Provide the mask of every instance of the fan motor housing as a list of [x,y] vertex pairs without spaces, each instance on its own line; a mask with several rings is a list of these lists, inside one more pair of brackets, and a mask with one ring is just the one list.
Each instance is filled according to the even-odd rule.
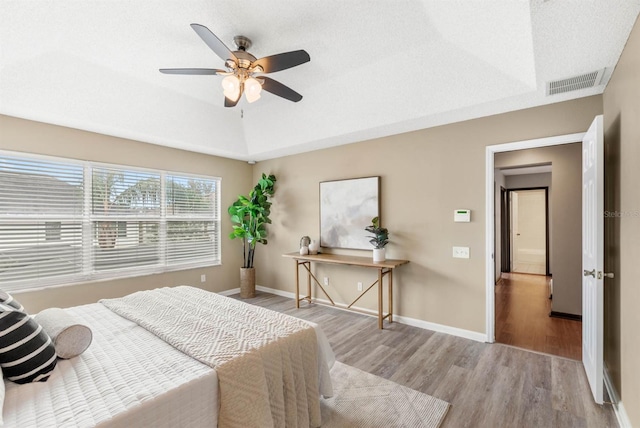
[[234,42],[238,49],[233,52],[238,60],[238,67],[246,69],[250,68],[251,64],[256,60],[256,57],[246,51],[253,45],[251,39],[245,36],[241,35],[234,36]]

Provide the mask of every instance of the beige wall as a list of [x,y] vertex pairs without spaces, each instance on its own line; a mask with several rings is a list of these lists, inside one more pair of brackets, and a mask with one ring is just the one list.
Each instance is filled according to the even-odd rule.
[[[551,185],[552,189],[550,214],[553,233],[550,240],[551,254],[553,258],[553,292],[552,311],[580,315],[582,311],[582,247],[582,178],[581,143],[580,143],[500,153],[495,154],[495,166],[501,168],[524,165],[552,164]],[[511,186],[508,177],[507,184]]]
[[[29,311],[36,312],[51,306],[65,307],[93,302],[101,298],[121,296],[135,291],[163,286],[186,284],[216,291],[239,287],[238,269],[242,262],[236,241],[226,239],[232,228],[225,210],[240,193],[246,193],[252,186],[251,167],[247,163],[128,140],[57,126],[0,115],[0,149],[102,162],[217,176],[222,178],[221,210],[222,220],[222,265],[213,267],[188,270],[126,279],[87,283],[19,294],[19,299]],[[200,283],[200,274],[206,274],[206,283]]]
[[[254,168],[254,181],[262,171],[273,173],[279,177],[272,212],[273,225],[270,229],[269,246],[259,249],[256,258],[258,284],[288,291],[294,291],[294,266],[292,261],[281,257],[282,253],[296,251],[301,236],[319,237],[319,181],[381,175],[381,217],[383,226],[389,228],[391,242],[387,247],[388,258],[408,258],[412,263],[397,269],[396,280],[395,312],[400,315],[481,333],[485,332],[485,148],[489,145],[586,131],[594,117],[602,112],[602,97],[596,96],[587,98],[504,114],[323,150],[261,162]],[[356,267],[317,267],[319,277],[328,276],[333,297],[343,302],[357,296],[357,281],[373,282],[373,273]],[[458,208],[472,209],[472,223],[453,223],[453,211]],[[470,259],[452,259],[452,246],[470,246]],[[361,305],[374,309],[375,295],[371,294]],[[361,251],[362,256],[371,256],[371,251]]]
[[625,217],[605,217],[605,270],[616,273],[614,280],[605,280],[605,361],[621,399],[624,404],[632,426],[640,428],[640,336],[637,329],[640,324],[640,262],[640,193],[638,186],[640,179],[640,22],[637,21],[603,96],[605,143],[605,210],[619,213]]

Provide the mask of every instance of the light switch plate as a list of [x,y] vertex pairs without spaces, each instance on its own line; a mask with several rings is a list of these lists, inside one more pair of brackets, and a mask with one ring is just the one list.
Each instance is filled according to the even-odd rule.
[[469,254],[469,247],[455,247],[454,245],[453,250],[453,257],[456,258],[463,258],[467,259],[470,257]]

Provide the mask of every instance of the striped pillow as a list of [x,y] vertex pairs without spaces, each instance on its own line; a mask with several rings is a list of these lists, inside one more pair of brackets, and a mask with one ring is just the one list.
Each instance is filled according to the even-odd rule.
[[40,381],[46,381],[49,377],[56,364],[56,355],[54,346],[49,337],[39,324],[26,313],[4,303],[0,303],[0,366],[5,377],[14,382],[21,384]]
[[3,415],[3,408],[5,396],[6,395],[4,379],[3,381],[2,376],[2,371],[0,367],[0,426],[3,426],[4,423],[2,413]]
[[4,291],[0,290],[0,303],[3,303],[14,308],[15,308],[20,311],[24,311],[24,310],[23,306],[8,293]]

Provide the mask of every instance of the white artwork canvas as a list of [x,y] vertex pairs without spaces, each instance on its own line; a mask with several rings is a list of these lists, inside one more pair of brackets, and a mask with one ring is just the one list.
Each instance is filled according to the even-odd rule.
[[361,178],[324,182],[320,182],[320,247],[354,249],[373,249],[369,241],[368,233],[363,229],[371,224],[371,220],[379,215],[379,189],[380,177]]

